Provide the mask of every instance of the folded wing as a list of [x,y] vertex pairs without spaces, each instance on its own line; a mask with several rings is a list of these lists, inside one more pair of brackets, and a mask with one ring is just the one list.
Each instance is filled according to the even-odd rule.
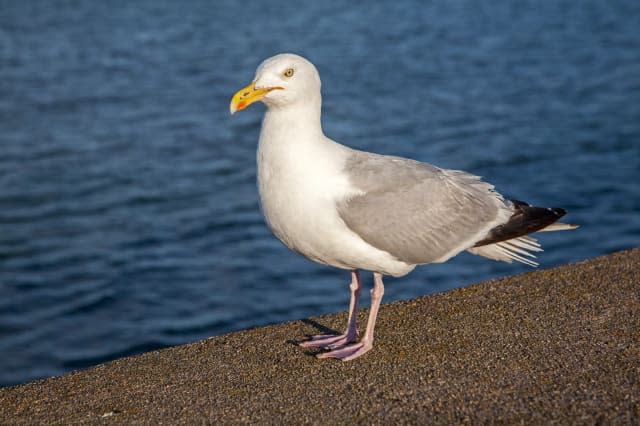
[[479,177],[458,171],[440,169],[431,165],[407,159],[359,152],[355,152],[348,160],[345,168],[353,185],[359,190],[361,194],[342,200],[338,205],[339,214],[349,228],[374,247],[386,251],[402,261],[412,264],[443,262],[458,253],[473,246],[487,235],[491,229],[507,221],[512,213],[512,206],[493,190],[493,186],[481,181]]

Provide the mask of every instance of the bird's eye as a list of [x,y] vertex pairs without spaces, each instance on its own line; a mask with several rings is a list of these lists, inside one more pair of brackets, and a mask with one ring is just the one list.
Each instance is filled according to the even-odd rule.
[[292,68],[287,68],[283,73],[284,76],[288,78],[292,77],[294,74],[294,69]]

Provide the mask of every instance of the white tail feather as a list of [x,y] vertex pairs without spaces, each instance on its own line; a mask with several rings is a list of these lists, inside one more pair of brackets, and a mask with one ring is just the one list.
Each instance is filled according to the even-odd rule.
[[537,231],[538,232],[549,232],[556,231],[571,230],[575,229],[579,227],[579,225],[573,224],[560,223],[556,222],[551,224],[544,228]]
[[[541,252],[543,250],[537,240],[529,236],[520,237],[492,244],[466,249],[470,253],[496,260],[512,263],[513,260],[535,267],[537,267],[538,263],[528,258],[537,258],[532,252]],[[555,222],[536,232],[545,232],[569,230],[578,228],[578,225],[573,224],[559,223]]]
[[537,257],[532,252],[539,252],[543,251],[536,239],[528,236],[523,236],[517,238],[483,246],[470,248],[466,250],[473,254],[489,258],[495,260],[504,261],[511,264],[513,260],[535,267],[538,266],[538,262],[528,259]]

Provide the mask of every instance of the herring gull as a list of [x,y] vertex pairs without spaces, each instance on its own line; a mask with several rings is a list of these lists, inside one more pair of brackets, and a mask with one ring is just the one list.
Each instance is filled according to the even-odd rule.
[[[403,276],[420,264],[444,262],[463,251],[505,262],[517,261],[536,267],[534,252],[543,251],[535,239],[527,235],[532,232],[574,229],[576,225],[556,223],[566,213],[564,209],[534,207],[521,201],[504,199],[493,187],[476,176],[461,171],[444,169],[410,159],[359,151],[340,144],[324,135],[321,125],[321,81],[315,66],[306,59],[294,54],[279,54],[264,61],[258,68],[253,82],[233,95],[230,106],[231,113],[244,109],[256,101],[262,101],[267,108],[262,124],[257,153],[258,185],[263,214],[270,229],[289,248],[316,262],[351,271],[349,315],[345,332],[340,335],[318,335],[300,344],[305,347],[315,347],[329,350],[317,354],[321,358],[354,359],[372,349],[376,318],[384,290],[382,275]],[[374,283],[371,293],[371,308],[364,336],[357,342],[356,311],[362,286],[359,270],[373,271]]]

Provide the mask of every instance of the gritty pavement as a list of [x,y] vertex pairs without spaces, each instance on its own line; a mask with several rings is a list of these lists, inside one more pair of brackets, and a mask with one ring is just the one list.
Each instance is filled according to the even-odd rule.
[[[342,330],[346,321],[346,312],[223,335],[190,344],[126,358],[78,372],[0,390],[0,424],[422,424],[506,423],[511,424],[640,424],[640,248],[548,270],[542,270],[406,301],[383,305],[380,312],[374,350],[355,361],[317,360],[312,352],[295,346],[296,339],[327,330]],[[366,310],[358,319],[366,322]]]

